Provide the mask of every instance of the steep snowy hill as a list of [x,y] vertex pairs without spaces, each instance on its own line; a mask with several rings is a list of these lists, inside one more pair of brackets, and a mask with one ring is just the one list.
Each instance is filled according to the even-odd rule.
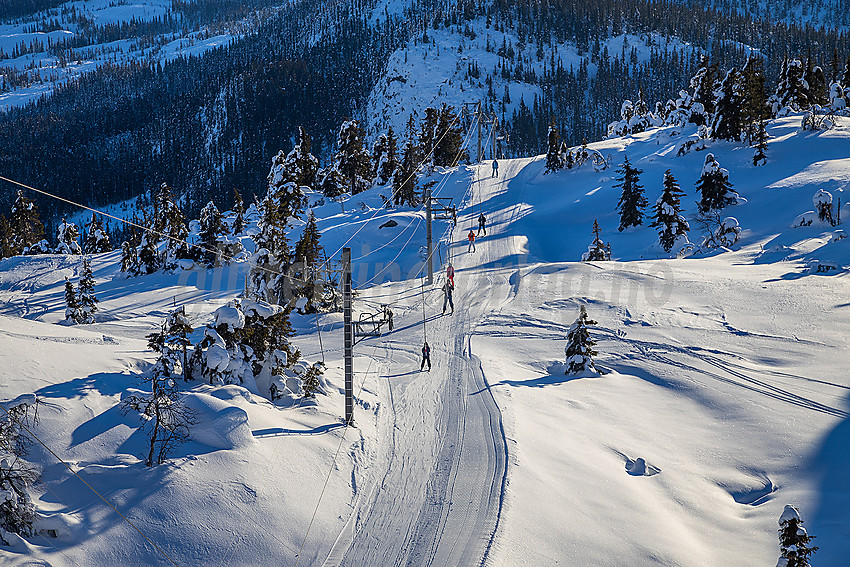
[[[195,327],[242,290],[246,265],[126,278],[118,272],[119,253],[95,256],[93,266],[101,308],[95,325],[64,327],[63,278],[77,278],[80,259],[66,256],[17,257],[0,261],[0,399],[34,392],[45,401],[35,433],[178,564],[212,563],[246,565],[483,564],[501,566],[538,564],[645,565],[771,564],[778,557],[777,522],[785,504],[796,505],[820,548],[817,565],[840,567],[850,552],[846,527],[850,488],[846,452],[849,384],[843,370],[846,353],[849,250],[841,226],[817,221],[792,229],[799,214],[814,210],[812,198],[822,188],[842,203],[850,178],[850,122],[843,118],[832,131],[800,131],[800,115],[771,121],[767,165],[752,167],[751,149],[710,141],[705,150],[675,155],[692,132],[664,129],[588,145],[611,164],[598,172],[591,163],[545,175],[544,156],[501,161],[497,177],[488,163],[433,172],[434,193],[458,204],[458,226],[440,220],[434,231],[439,267],[433,288],[421,281],[424,212],[381,208],[382,187],[316,209],[324,247],[332,257],[345,244],[353,249],[358,314],[389,304],[395,313],[395,331],[355,345],[356,424],[342,428],[342,315],[293,316],[296,343],[309,361],[326,358],[329,387],[314,405],[282,406],[245,387],[191,383],[180,387],[223,421],[207,420],[167,464],[148,469],[139,458],[144,449],[133,419],[117,411],[122,392],[136,387],[153,358],[144,341],[173,306],[184,304]],[[3,548],[13,564],[169,564],[167,559],[37,444],[27,458],[42,468],[41,479],[32,489],[44,532]],[[667,254],[656,245],[657,229],[645,226],[618,233],[616,167],[627,157],[639,169],[650,204],[660,195],[662,174],[669,169],[687,194],[682,203],[688,218],[696,211],[694,185],[709,151],[715,155],[743,200],[723,211],[745,229],[731,249]],[[564,376],[564,338],[583,303],[592,319],[601,376]],[[596,218],[615,261],[581,263]],[[453,314],[443,314],[443,268],[450,259],[456,271]],[[488,220],[474,252],[468,252],[467,235],[482,212]],[[431,345],[432,371],[419,373],[423,339]]]

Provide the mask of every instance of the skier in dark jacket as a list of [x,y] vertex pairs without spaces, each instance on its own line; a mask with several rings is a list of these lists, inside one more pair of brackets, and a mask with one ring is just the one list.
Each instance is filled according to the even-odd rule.
[[424,370],[424,367],[427,361],[428,367],[429,372],[431,368],[430,353],[430,348],[426,340],[422,348],[422,355],[423,357],[420,369],[420,371]]
[[492,164],[492,177],[498,177],[498,161],[494,159],[493,163]]
[[478,229],[478,234],[479,236],[483,230],[484,235],[486,235],[486,227],[485,229],[486,218],[483,214],[483,212],[479,214],[478,221],[479,226]]
[[452,295],[454,287],[452,283],[447,280],[442,287],[442,290],[444,294],[444,301],[443,305],[442,314],[445,314],[446,307],[447,303],[451,308],[451,314],[454,310],[453,301]]

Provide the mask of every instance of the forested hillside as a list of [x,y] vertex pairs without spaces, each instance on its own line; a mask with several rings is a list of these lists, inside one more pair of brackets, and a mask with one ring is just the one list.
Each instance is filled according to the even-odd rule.
[[[164,63],[141,60],[126,64],[107,65],[77,81],[60,86],[52,96],[27,107],[13,109],[0,116],[0,166],[6,175],[84,203],[99,205],[128,198],[167,182],[182,196],[193,214],[211,198],[228,207],[234,187],[249,195],[263,187],[272,155],[292,148],[299,124],[313,137],[313,152],[324,160],[332,153],[340,122],[349,115],[363,121],[373,137],[382,129],[381,122],[367,111],[367,102],[394,52],[424,45],[435,54],[458,46],[433,42],[434,35],[472,42],[477,30],[502,37],[502,44],[485,40],[484,50],[499,58],[495,68],[483,67],[468,57],[459,88],[476,83],[486,86],[485,109],[501,117],[508,156],[544,152],[548,126],[553,117],[564,140],[571,144],[602,138],[607,124],[619,117],[621,100],[642,94],[648,104],[675,98],[706,52],[722,72],[744,62],[751,48],[764,56],[769,90],[773,89],[784,54],[822,65],[829,79],[841,72],[850,50],[847,31],[756,20],[742,10],[735,12],[688,3],[611,0],[591,4],[577,1],[415,2],[400,11],[398,5],[345,1],[329,4],[308,0],[277,11],[258,30],[199,57],[183,57]],[[201,20],[235,13],[271,2],[238,3],[224,0],[213,3],[174,3],[184,18]],[[651,31],[659,37],[678,38],[671,49],[649,41],[609,53],[605,40],[626,35],[648,38]],[[54,201],[38,203],[47,218],[58,219],[63,211]],[[504,104],[514,84],[535,94]],[[576,52],[577,61],[563,61],[565,45]],[[13,195],[4,193],[0,206],[7,210]],[[423,108],[403,108],[401,113],[422,115]]]

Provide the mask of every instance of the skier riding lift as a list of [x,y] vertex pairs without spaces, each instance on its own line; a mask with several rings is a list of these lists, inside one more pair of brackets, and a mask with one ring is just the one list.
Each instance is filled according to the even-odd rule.
[[469,243],[468,248],[468,252],[474,252],[475,250],[475,234],[471,228],[467,236],[468,238]]
[[448,279],[442,286],[442,290],[444,293],[444,301],[443,305],[442,314],[445,314],[446,307],[447,303],[451,308],[451,314],[454,310],[452,295],[454,286]]
[[431,368],[430,353],[430,348],[426,340],[422,348],[422,355],[423,357],[420,369],[420,371],[424,370],[424,367],[427,361],[428,367],[429,372]]
[[478,231],[479,236],[483,230],[484,234],[485,236],[486,234],[486,227],[485,229],[486,218],[483,214],[483,212],[479,214],[478,221],[479,226]]
[[492,177],[498,177],[498,161],[494,159],[492,166]]
[[446,269],[446,275],[448,280],[451,284],[452,288],[454,288],[454,270],[453,266],[450,262]]

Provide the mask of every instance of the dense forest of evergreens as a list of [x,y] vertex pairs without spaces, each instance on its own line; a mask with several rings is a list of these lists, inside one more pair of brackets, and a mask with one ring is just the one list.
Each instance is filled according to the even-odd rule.
[[[466,21],[485,16],[498,28],[509,29],[524,43],[536,46],[538,59],[551,58],[548,72],[541,76],[525,72],[522,59],[507,52],[502,59],[502,76],[540,86],[544,96],[523,102],[512,116],[506,116],[511,155],[544,153],[548,126],[553,116],[568,144],[601,138],[609,121],[619,117],[620,103],[642,89],[648,102],[675,97],[699,64],[694,53],[653,51],[649,64],[635,64],[624,54],[609,54],[598,46],[601,39],[626,32],[637,34],[653,31],[676,37],[710,53],[721,69],[744,63],[747,44],[759,49],[765,58],[768,80],[775,78],[784,54],[817,60],[830,76],[829,63],[837,52],[842,63],[850,52],[848,33],[758,21],[742,13],[724,13],[690,3],[638,0],[603,0],[594,4],[575,0],[497,0],[493,2],[416,2],[402,14],[370,21],[373,2],[340,1],[329,4],[308,0],[279,11],[251,35],[199,57],[181,58],[165,65],[140,62],[106,67],[64,87],[36,104],[0,115],[0,166],[6,175],[94,206],[125,199],[167,182],[184,195],[188,213],[192,215],[211,198],[227,206],[236,187],[248,195],[263,188],[271,157],[280,149],[289,150],[300,124],[313,136],[313,153],[326,157],[344,117],[357,116],[392,52],[432,27],[452,27],[462,31]],[[250,3],[221,0],[215,2],[174,4],[197,21],[210,16],[199,11],[211,10],[223,17],[249,6],[260,7],[271,2],[260,0]],[[564,68],[552,53],[552,46],[569,40],[598,67],[592,79],[585,68]],[[40,201],[44,216],[56,218],[64,211],[56,202]],[[485,103],[496,112],[495,98]]]

